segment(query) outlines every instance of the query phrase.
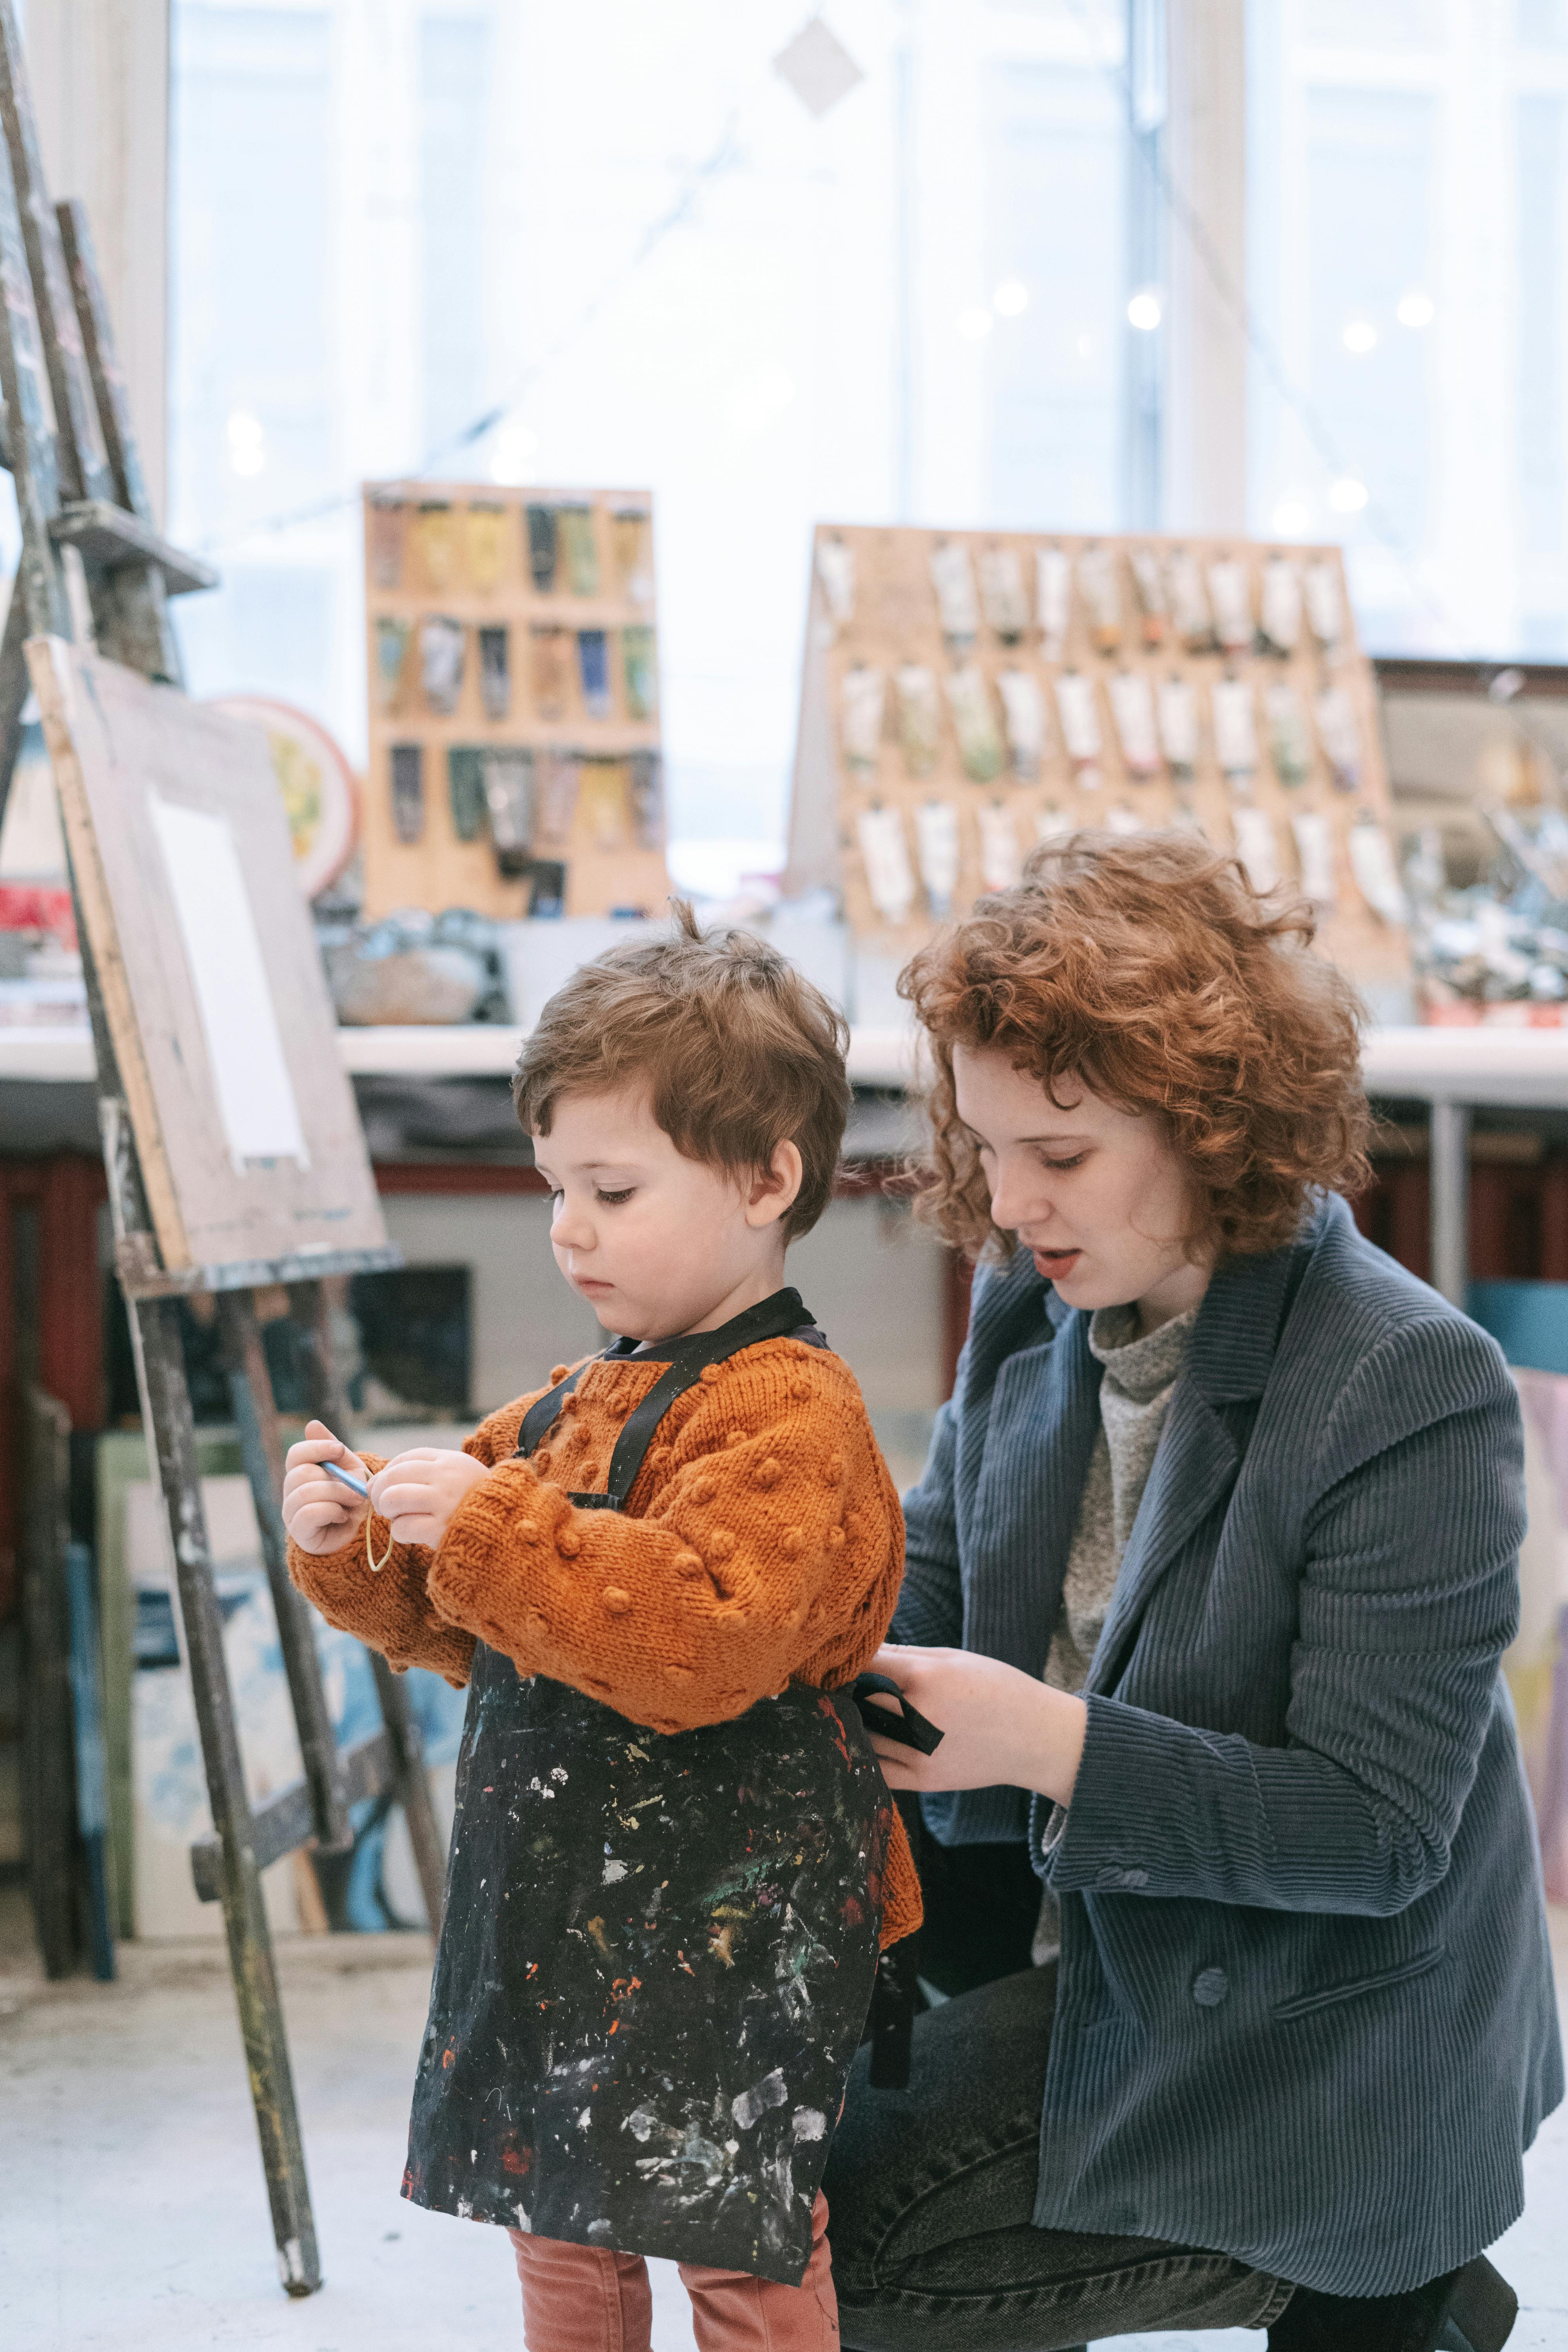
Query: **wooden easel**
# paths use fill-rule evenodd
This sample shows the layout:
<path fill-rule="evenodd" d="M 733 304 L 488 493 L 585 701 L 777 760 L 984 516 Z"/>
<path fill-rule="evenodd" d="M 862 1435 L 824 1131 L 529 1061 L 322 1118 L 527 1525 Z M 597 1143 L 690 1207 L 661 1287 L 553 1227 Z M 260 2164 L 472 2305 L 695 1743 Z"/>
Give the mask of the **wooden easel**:
<path fill-rule="evenodd" d="M 215 1831 L 192 1848 L 193 1873 L 202 1898 L 222 1903 L 283 2285 L 292 2296 L 312 2293 L 321 2277 L 260 1870 L 303 1845 L 342 1850 L 352 1843 L 347 1806 L 389 1790 L 404 1806 L 432 1928 L 439 1924 L 446 1864 L 416 1731 L 400 1685 L 374 1657 L 384 1728 L 344 1752 L 334 1742 L 308 1606 L 289 1581 L 280 1515 L 281 1442 L 251 1291 L 285 1283 L 305 1342 L 314 1410 L 347 1435 L 347 1406 L 332 1368 L 321 1277 L 397 1265 L 391 1247 L 164 1266 L 83 909 L 79 874 L 72 872 L 96 1060 L 100 1116 L 119 1277 L 126 1302 L 145 1428 L 164 1503 Z M 154 680 L 183 684 L 167 597 L 216 584 L 216 572 L 166 543 L 154 530 L 85 215 L 76 202 L 51 208 L 44 184 L 28 86 L 11 0 L 0 0 L 0 386 L 5 401 L 5 459 L 14 477 L 23 546 L 0 646 L 0 817 L 8 793 L 30 677 L 23 649 L 28 637 L 95 638 L 100 654 Z M 177 1314 L 178 1297 L 205 1290 L 217 1297 L 232 1401 L 254 1501 L 305 1770 L 305 1780 L 254 1811 L 247 1801 L 203 1505 Z"/>

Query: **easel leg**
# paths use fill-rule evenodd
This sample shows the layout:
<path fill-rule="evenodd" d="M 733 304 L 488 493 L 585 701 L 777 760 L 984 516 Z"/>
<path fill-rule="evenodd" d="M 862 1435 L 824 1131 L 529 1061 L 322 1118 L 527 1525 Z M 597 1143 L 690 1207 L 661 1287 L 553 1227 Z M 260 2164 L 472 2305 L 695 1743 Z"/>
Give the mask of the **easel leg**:
<path fill-rule="evenodd" d="M 167 1300 L 139 1301 L 133 1311 L 148 1414 L 174 1557 L 190 1673 L 214 1822 L 223 1850 L 223 1910 L 282 2281 L 290 2295 L 306 2295 L 320 2286 L 321 2277 L 272 1946 L 249 1832 L 249 1817 L 201 1496 L 194 1430 L 175 1310 Z"/>
<path fill-rule="evenodd" d="M 29 1384 L 23 1400 L 22 1632 L 26 1647 L 23 1725 L 23 1819 L 26 1825 L 26 1876 L 37 1942 L 49 1979 L 70 1975 L 79 1957 L 76 1846 L 77 1815 L 72 1733 L 67 1574 L 69 1419 L 61 1404 Z"/>
<path fill-rule="evenodd" d="M 183 684 L 179 653 L 162 572 L 154 565 L 127 564 L 106 576 L 93 599 L 99 645 L 105 655 L 155 678 L 175 685 Z"/>
<path fill-rule="evenodd" d="M 384 1719 L 394 1755 L 395 1769 L 395 1788 L 406 1819 L 415 1862 L 433 1937 L 439 1937 L 444 1913 L 447 1853 L 437 1820 L 424 1761 L 422 1735 L 408 1706 L 405 1691 L 385 1659 L 374 1651 L 371 1655 Z"/>
<path fill-rule="evenodd" d="M 218 1308 L 223 1351 L 246 1469 L 251 1490 L 307 1780 L 310 1788 L 317 1843 L 329 1850 L 343 1850 L 353 1843 L 342 1779 L 308 1604 L 291 1583 L 287 1568 L 287 1540 L 279 1508 L 285 1464 L 264 1347 L 250 1293 L 235 1291 L 219 1295 Z"/>
<path fill-rule="evenodd" d="M 0 825 L 2 825 L 20 746 L 23 712 L 30 685 L 23 647 L 27 632 L 26 603 L 19 573 L 13 581 L 3 635 L 0 638 Z"/>
<path fill-rule="evenodd" d="M 422 1738 L 399 1680 L 380 1654 L 371 1652 L 382 1711 L 395 1759 L 396 1795 L 403 1805 L 432 1935 L 438 1936 L 444 1910 L 447 1853 L 433 1805 L 423 1757 Z M 312 1412 L 340 1436 L 350 1443 L 350 1406 L 336 1371 L 331 1343 L 330 1300 L 321 1283 L 291 1286 L 289 1300 L 301 1336 Z"/>

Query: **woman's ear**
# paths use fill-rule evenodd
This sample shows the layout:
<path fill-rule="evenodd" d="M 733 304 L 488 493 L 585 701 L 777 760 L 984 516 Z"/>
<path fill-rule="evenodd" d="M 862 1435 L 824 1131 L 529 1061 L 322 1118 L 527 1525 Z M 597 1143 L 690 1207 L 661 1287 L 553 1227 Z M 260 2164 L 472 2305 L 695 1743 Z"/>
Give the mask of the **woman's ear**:
<path fill-rule="evenodd" d="M 747 1224 L 761 1229 L 780 1221 L 794 1203 L 801 1189 L 805 1169 L 801 1153 L 794 1140 L 784 1140 L 776 1146 L 767 1166 L 755 1171 L 746 1189 L 744 1213 Z"/>

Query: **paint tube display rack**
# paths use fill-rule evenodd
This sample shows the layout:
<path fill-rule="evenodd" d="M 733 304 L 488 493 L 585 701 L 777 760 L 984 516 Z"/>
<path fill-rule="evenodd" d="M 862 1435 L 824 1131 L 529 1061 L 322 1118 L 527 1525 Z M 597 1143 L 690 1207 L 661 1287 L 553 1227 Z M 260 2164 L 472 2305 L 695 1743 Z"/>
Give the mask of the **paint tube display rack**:
<path fill-rule="evenodd" d="M 658 911 L 667 894 L 651 497 L 646 492 L 541 490 L 406 479 L 366 486 L 364 496 L 369 766 L 363 829 L 366 917 L 374 920 L 398 908 L 468 908 L 498 919 Z"/>
<path fill-rule="evenodd" d="M 837 887 L 859 943 L 904 956 L 944 918 L 1015 882 L 1035 845 L 1084 826 L 1129 833 L 1187 824 L 1241 860 L 1257 887 L 1294 884 L 1317 904 L 1321 944 L 1352 976 L 1380 992 L 1409 982 L 1404 898 L 1389 828 L 1389 787 L 1373 672 L 1357 641 L 1338 549 L 1226 541 L 823 525 L 816 530 L 786 888 Z"/>

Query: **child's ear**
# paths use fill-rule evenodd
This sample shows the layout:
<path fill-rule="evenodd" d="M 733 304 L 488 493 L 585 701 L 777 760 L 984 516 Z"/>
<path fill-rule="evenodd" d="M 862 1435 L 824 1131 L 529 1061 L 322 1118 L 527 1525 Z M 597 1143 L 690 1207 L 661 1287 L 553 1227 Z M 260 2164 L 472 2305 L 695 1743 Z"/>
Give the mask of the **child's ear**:
<path fill-rule="evenodd" d="M 805 1172 L 800 1149 L 792 1139 L 778 1143 L 767 1166 L 754 1171 L 746 1191 L 744 1213 L 747 1223 L 756 1229 L 780 1222 L 798 1196 Z"/>

